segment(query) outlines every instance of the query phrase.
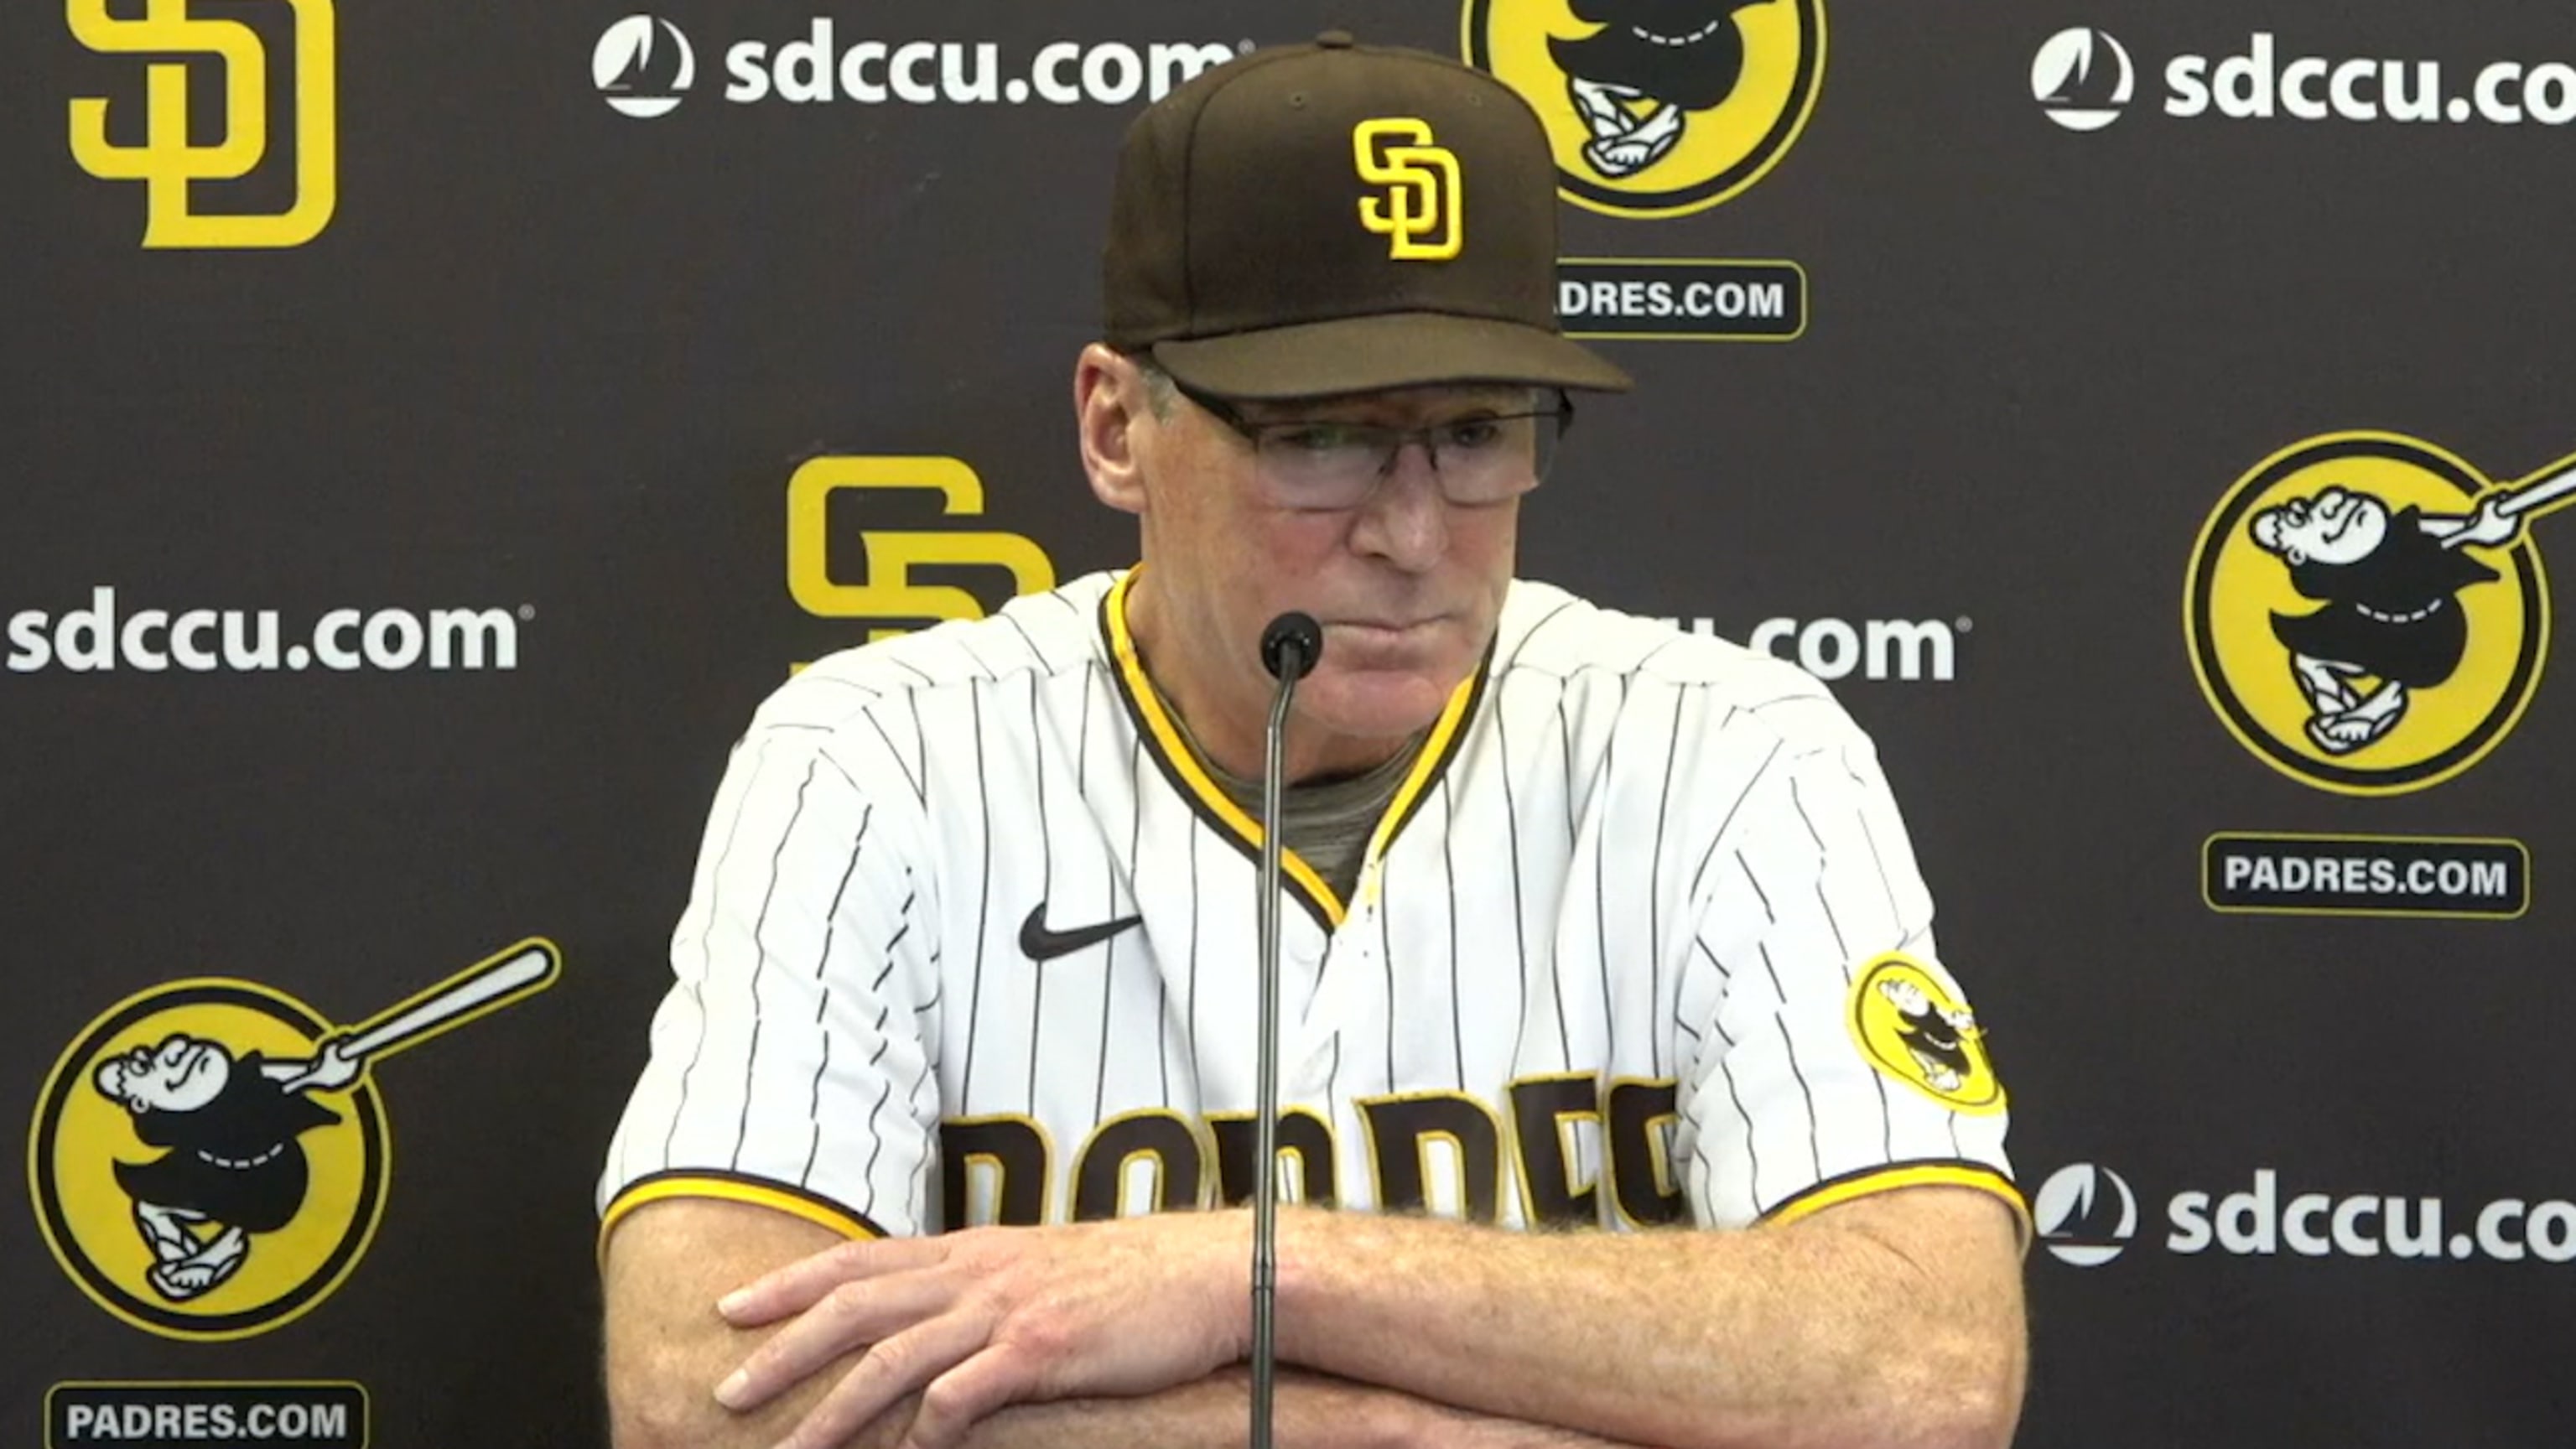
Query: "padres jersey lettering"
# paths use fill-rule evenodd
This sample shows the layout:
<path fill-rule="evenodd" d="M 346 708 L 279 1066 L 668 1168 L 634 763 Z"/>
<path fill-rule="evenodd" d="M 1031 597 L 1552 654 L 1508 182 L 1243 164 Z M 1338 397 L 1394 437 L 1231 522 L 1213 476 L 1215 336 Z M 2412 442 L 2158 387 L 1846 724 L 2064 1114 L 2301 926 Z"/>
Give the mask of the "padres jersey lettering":
<path fill-rule="evenodd" d="M 1513 584 L 1487 666 L 1458 690 L 1376 832 L 1349 902 L 1292 856 L 1282 874 L 1282 1177 L 1292 1197 L 1356 1208 L 1411 1208 L 1503 1224 L 1749 1226 L 1890 1187 L 1937 1181 L 1987 1189 L 2012 1202 L 2001 1099 L 1963 995 L 1933 953 L 1930 902 L 1868 741 L 1818 684 L 1790 666 L 1522 582 Z M 1253 1190 L 1256 826 L 1189 761 L 1125 638 L 1125 576 L 1093 575 L 998 613 L 827 658 L 774 694 L 738 746 L 714 803 L 645 1068 L 610 1149 L 599 1192 L 605 1223 L 657 1196 L 710 1195 L 766 1203 L 855 1234 L 914 1234 L 973 1224 L 1059 1222 L 1242 1200 Z"/>

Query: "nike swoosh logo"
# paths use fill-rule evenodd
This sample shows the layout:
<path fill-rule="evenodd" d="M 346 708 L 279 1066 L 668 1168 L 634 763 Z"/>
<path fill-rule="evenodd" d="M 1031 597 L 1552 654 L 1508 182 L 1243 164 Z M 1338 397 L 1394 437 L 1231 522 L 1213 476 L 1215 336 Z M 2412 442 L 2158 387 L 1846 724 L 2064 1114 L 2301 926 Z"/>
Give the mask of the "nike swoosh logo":
<path fill-rule="evenodd" d="M 1089 948 L 1141 924 L 1141 916 L 1128 916 L 1094 925 L 1063 931 L 1049 930 L 1044 923 L 1045 904 L 1041 902 L 1024 920 L 1019 933 L 1019 947 L 1033 961 L 1042 962 Z"/>

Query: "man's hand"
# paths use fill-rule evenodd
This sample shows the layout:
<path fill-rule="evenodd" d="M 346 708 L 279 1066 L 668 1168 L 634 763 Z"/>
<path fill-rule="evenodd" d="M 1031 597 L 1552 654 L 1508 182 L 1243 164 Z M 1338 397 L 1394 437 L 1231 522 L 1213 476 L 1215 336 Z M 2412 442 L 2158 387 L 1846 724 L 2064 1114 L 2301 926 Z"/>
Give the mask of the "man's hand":
<path fill-rule="evenodd" d="M 856 1347 L 868 1350 L 783 1443 L 782 1449 L 827 1449 L 911 1394 L 920 1393 L 920 1407 L 904 1442 L 908 1449 L 946 1449 L 979 1419 L 1011 1403 L 1082 1396 L 1136 1396 L 1194 1381 L 1245 1356 L 1249 1338 L 1249 1213 L 1165 1214 L 1064 1227 L 1008 1227 L 840 1245 L 771 1273 L 720 1300 L 719 1311 L 735 1328 L 754 1328 L 794 1317 L 716 1390 L 719 1402 L 736 1411 L 754 1409 Z"/>

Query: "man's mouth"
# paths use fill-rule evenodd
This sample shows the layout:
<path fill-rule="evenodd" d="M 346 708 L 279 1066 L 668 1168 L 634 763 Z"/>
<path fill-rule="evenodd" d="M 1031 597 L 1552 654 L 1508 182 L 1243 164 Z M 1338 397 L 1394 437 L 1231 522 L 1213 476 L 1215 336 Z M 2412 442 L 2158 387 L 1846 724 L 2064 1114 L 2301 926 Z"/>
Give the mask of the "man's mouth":
<path fill-rule="evenodd" d="M 1348 619 L 1335 621 L 1329 628 L 1341 631 L 1361 643 L 1399 643 L 1440 623 L 1444 615 L 1411 620 Z"/>

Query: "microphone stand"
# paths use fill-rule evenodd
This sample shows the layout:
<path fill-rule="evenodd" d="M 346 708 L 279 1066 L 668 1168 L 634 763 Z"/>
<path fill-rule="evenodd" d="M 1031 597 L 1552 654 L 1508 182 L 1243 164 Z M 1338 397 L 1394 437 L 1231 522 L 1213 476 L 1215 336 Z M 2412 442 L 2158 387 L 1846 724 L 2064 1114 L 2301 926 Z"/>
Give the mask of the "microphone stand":
<path fill-rule="evenodd" d="M 1286 723 L 1298 680 L 1319 660 L 1322 640 L 1319 626 L 1302 612 L 1281 615 L 1264 630 L 1262 659 L 1279 681 L 1266 727 L 1259 865 L 1259 1034 L 1256 1075 L 1256 1178 L 1251 1286 L 1252 1319 L 1250 1449 L 1272 1449 L 1276 1354 L 1275 1325 L 1279 1011 L 1279 901 Z"/>

